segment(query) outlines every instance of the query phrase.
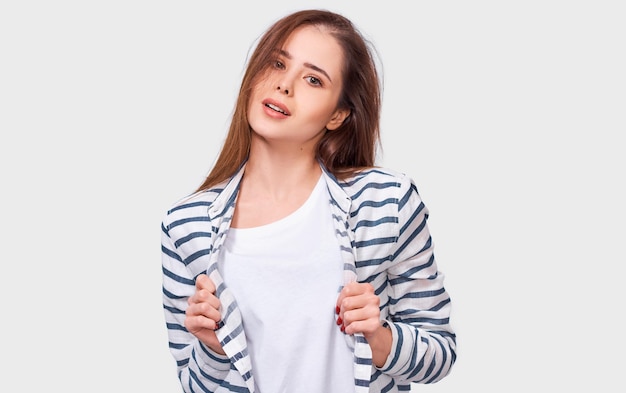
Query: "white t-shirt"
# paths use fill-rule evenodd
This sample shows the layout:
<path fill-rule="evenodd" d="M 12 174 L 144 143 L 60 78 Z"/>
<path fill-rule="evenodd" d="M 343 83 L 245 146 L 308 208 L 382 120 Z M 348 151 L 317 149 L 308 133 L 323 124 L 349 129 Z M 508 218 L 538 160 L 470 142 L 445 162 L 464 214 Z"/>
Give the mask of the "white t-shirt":
<path fill-rule="evenodd" d="M 328 190 L 322 176 L 308 199 L 297 211 L 285 218 L 264 226 L 242 229 L 230 228 L 218 266 L 226 284 L 234 295 L 241 311 L 257 390 L 262 393 L 305 392 L 344 393 L 354 391 L 353 355 L 336 321 L 335 306 L 342 280 L 343 264 L 331 219 Z"/>

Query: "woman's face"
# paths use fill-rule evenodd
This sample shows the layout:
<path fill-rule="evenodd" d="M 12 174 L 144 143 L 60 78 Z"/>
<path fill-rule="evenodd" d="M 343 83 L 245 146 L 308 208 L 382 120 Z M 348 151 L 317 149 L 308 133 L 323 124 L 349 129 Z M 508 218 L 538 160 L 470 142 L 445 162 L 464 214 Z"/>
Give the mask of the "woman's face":
<path fill-rule="evenodd" d="M 253 141 L 259 137 L 266 142 L 294 147 L 301 150 L 305 147 L 314 147 L 327 129 L 332 130 L 338 127 L 350 111 L 336 108 L 342 88 L 342 70 L 344 58 L 343 51 L 334 37 L 321 28 L 313 26 L 305 26 L 294 31 L 287 40 L 281 50 L 276 53 L 273 63 L 253 89 L 248 108 L 248 120 L 253 131 Z"/>

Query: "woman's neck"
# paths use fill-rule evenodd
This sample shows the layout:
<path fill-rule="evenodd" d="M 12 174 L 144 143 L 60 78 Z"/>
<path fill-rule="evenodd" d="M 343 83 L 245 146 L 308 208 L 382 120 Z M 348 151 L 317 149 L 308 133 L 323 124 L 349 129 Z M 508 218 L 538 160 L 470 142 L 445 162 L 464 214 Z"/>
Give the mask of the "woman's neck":
<path fill-rule="evenodd" d="M 316 159 L 311 157 L 287 157 L 283 155 L 250 154 L 240 185 L 237 200 L 236 207 L 231 226 L 235 228 L 248 228 L 267 224 L 283 218 L 297 210 L 308 198 L 320 178 L 322 170 Z"/>
<path fill-rule="evenodd" d="M 304 191 L 307 195 L 317 182 L 321 173 L 320 163 L 315 158 L 306 156 L 296 157 L 274 156 L 262 154 L 251 154 L 246 164 L 243 182 L 246 187 L 250 190 L 254 190 L 255 194 L 262 193 L 265 197 L 280 200 Z"/>

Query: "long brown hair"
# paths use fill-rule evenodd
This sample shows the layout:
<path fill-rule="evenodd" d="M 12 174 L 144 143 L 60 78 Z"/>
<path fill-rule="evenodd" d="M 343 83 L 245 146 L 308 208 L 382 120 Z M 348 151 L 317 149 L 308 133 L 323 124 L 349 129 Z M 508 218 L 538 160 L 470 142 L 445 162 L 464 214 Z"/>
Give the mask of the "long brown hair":
<path fill-rule="evenodd" d="M 302 10 L 286 16 L 274 23 L 260 39 L 249 61 L 242 82 L 229 130 L 223 146 L 214 166 L 198 190 L 205 190 L 231 177 L 248 158 L 251 140 L 251 130 L 248 120 L 248 104 L 253 88 L 271 65 L 277 49 L 281 48 L 292 32 L 298 28 L 306 25 L 323 26 L 337 41 L 344 51 L 343 85 L 338 107 L 350 109 L 350 114 L 338 128 L 325 134 L 320 141 L 317 148 L 317 157 L 332 174 L 339 178 L 344 178 L 363 168 L 374 166 L 376 150 L 380 143 L 380 123 L 381 87 L 375 61 L 373 47 L 361 34 L 351 21 L 341 15 L 325 10 Z"/>

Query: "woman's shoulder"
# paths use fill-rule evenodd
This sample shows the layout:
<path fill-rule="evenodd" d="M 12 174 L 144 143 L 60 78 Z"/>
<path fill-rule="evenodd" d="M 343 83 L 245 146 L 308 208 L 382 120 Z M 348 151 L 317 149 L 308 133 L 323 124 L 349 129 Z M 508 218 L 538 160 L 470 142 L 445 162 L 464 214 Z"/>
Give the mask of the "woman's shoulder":
<path fill-rule="evenodd" d="M 208 210 L 213 204 L 217 197 L 221 194 L 224 189 L 223 185 L 218 185 L 205 190 L 196 191 L 181 198 L 180 198 L 170 205 L 165 214 L 165 221 L 170 223 L 175 221 L 189 219 L 195 217 L 206 216 Z"/>
<path fill-rule="evenodd" d="M 349 177 L 342 180 L 339 184 L 350 194 L 355 194 L 367 189 L 376 190 L 406 190 L 414 184 L 413 179 L 405 173 L 391 168 L 383 167 L 370 167 L 359 171 Z"/>

